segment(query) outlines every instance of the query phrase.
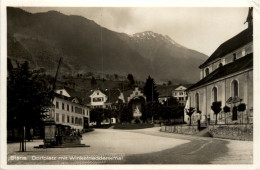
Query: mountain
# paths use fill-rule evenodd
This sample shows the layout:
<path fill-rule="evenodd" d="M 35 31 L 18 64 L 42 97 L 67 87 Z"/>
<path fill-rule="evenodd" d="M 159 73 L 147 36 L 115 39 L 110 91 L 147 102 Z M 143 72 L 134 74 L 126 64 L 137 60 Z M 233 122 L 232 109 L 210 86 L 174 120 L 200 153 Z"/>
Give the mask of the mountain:
<path fill-rule="evenodd" d="M 121 34 L 121 38 L 126 41 L 131 48 L 136 50 L 143 56 L 150 61 L 150 65 L 154 71 L 156 70 L 160 77 L 165 80 L 172 78 L 177 78 L 189 82 L 194 82 L 198 80 L 199 72 L 198 66 L 206 60 L 207 56 L 203 54 L 193 50 L 187 48 L 179 44 L 166 35 L 163 35 L 149 31 L 145 31 L 147 32 L 137 33 L 131 36 L 125 34 Z"/>
<path fill-rule="evenodd" d="M 72 74 L 92 72 L 100 72 L 124 75 L 131 73 L 138 79 L 145 79 L 149 74 L 158 81 L 167 80 L 175 80 L 179 83 L 183 82 L 194 82 L 198 80 L 199 76 L 199 72 L 198 65 L 202 63 L 206 58 L 206 56 L 198 52 L 186 48 L 173 41 L 170 37 L 151 32 L 147 32 L 130 35 L 115 32 L 100 26 L 93 21 L 80 16 L 71 15 L 67 15 L 54 11 L 32 14 L 21 9 L 8 7 L 7 10 L 7 19 L 8 57 L 20 60 L 28 60 L 33 68 L 44 67 L 49 73 L 54 75 L 59 58 L 63 58 L 60 72 L 63 74 Z"/>

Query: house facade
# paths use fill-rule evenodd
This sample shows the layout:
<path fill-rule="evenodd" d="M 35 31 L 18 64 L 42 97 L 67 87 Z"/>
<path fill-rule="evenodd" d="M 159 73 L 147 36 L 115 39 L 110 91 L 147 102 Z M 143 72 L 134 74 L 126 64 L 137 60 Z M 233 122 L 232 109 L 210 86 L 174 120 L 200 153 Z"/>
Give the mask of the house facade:
<path fill-rule="evenodd" d="M 90 112 L 89 108 L 80 102 L 78 97 L 72 96 L 69 92 L 73 90 L 69 90 L 64 88 L 62 89 L 55 90 L 55 96 L 53 102 L 55 109 L 54 107 L 54 112 L 51 112 L 51 118 L 53 118 L 56 124 L 60 124 L 65 126 L 69 126 L 73 129 L 80 130 L 87 127 L 90 122 Z"/>
<path fill-rule="evenodd" d="M 93 90 L 91 95 L 89 97 L 90 99 L 90 103 L 88 103 L 88 106 L 92 108 L 107 108 L 108 106 L 107 102 L 108 96 L 100 90 L 98 88 L 97 90 Z"/>
<path fill-rule="evenodd" d="M 172 96 L 176 98 L 176 99 L 179 103 L 180 105 L 185 106 L 186 104 L 186 102 L 188 98 L 187 93 L 186 91 L 187 87 L 183 85 L 178 86 L 176 89 L 175 88 L 172 92 Z"/>
<path fill-rule="evenodd" d="M 252 10 L 251 7 L 247 18 L 248 28 L 236 35 L 219 46 L 215 51 L 204 63 L 199 66 L 201 70 L 200 74 L 201 80 L 187 89 L 188 96 L 188 100 L 185 107 L 187 109 L 191 107 L 195 108 L 195 111 L 191 118 L 193 124 L 197 124 L 197 120 L 201 120 L 201 122 L 212 123 L 217 119 L 219 124 L 251 123 L 253 122 L 253 25 Z M 220 101 L 221 103 L 221 112 L 216 116 L 211 108 L 213 102 Z M 238 105 L 241 103 L 246 104 L 246 109 L 243 113 L 238 112 Z M 230 107 L 230 112 L 224 113 L 223 109 L 224 105 Z M 188 124 L 190 118 L 186 113 L 185 116 L 185 120 Z"/>
<path fill-rule="evenodd" d="M 97 90 L 92 90 L 87 94 L 86 99 L 87 106 L 91 109 L 100 108 L 107 109 L 112 107 L 112 104 L 117 103 L 118 103 L 119 100 L 124 100 L 123 95 L 119 89 L 108 89 L 104 90 L 96 89 Z M 100 124 L 110 124 L 110 123 L 114 124 L 117 122 L 116 118 L 112 118 L 109 120 L 105 120 Z M 97 123 L 93 122 L 90 124 L 94 125 Z"/>

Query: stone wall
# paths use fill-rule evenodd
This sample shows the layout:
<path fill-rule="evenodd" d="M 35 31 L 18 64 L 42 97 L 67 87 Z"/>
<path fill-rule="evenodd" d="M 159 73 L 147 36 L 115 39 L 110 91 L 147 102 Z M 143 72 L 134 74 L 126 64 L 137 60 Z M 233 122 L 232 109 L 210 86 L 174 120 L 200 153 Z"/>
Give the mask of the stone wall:
<path fill-rule="evenodd" d="M 172 133 L 185 134 L 191 135 L 195 134 L 199 132 L 197 128 L 197 126 L 192 126 L 182 125 L 178 125 L 176 126 L 161 126 L 161 131 L 164 132 Z"/>
<path fill-rule="evenodd" d="M 231 125 L 210 125 L 207 127 L 208 131 L 213 137 L 220 138 L 228 139 L 243 140 L 252 141 L 253 139 L 253 124 L 233 124 Z M 161 130 L 162 132 L 175 133 L 189 135 L 193 135 L 197 134 L 198 136 L 199 131 L 196 126 L 181 125 L 178 125 L 174 126 L 161 126 Z"/>
<path fill-rule="evenodd" d="M 212 135 L 214 137 L 221 138 L 232 139 L 243 140 L 247 140 L 252 141 L 253 139 L 253 124 L 238 124 L 236 125 L 211 125 L 208 127 L 209 131 Z"/>

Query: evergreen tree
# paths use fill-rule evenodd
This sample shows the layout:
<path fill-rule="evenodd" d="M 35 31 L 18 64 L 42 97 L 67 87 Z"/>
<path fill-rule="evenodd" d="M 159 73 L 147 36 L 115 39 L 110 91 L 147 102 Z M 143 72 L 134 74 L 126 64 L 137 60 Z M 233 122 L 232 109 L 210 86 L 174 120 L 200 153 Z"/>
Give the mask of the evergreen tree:
<path fill-rule="evenodd" d="M 14 68 L 9 65 L 8 71 L 7 86 L 7 122 L 9 128 L 18 128 L 21 133 L 22 137 L 21 141 L 22 143 L 22 151 L 24 151 L 24 130 L 27 129 L 34 128 L 42 124 L 42 119 L 46 117 L 45 114 L 49 109 L 52 104 L 51 99 L 51 89 L 48 89 L 48 83 L 43 77 L 38 74 L 40 73 L 30 71 L 28 62 L 24 62 L 21 66 L 17 61 L 17 68 Z"/>
<path fill-rule="evenodd" d="M 132 113 L 132 109 L 129 105 L 127 106 L 123 106 L 120 110 L 120 114 L 119 112 L 120 116 L 120 119 L 121 123 L 125 122 L 130 123 L 133 119 L 134 118 Z"/>
<path fill-rule="evenodd" d="M 216 116 L 215 124 L 217 124 L 217 116 L 222 109 L 221 108 L 221 102 L 219 101 L 215 101 L 214 103 L 213 101 L 211 108 Z"/>
<path fill-rule="evenodd" d="M 133 87 L 135 83 L 135 82 L 134 78 L 132 74 L 128 74 L 127 78 L 129 82 L 129 87 Z"/>
<path fill-rule="evenodd" d="M 146 101 L 149 102 L 158 101 L 158 97 L 159 95 L 156 89 L 156 86 L 153 79 L 149 76 L 148 77 L 146 80 L 146 82 L 144 86 L 144 94 L 146 97 Z"/>
<path fill-rule="evenodd" d="M 93 90 L 97 84 L 96 79 L 95 80 L 94 76 L 92 76 L 91 82 L 91 86 Z"/>

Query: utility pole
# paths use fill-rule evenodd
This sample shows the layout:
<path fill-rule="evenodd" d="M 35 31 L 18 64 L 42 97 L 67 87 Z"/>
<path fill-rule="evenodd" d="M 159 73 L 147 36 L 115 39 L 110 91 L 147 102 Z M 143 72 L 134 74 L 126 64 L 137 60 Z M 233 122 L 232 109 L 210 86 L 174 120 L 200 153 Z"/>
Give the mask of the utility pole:
<path fill-rule="evenodd" d="M 56 83 L 57 79 L 60 66 L 62 59 L 62 57 L 60 57 L 57 69 L 55 77 L 53 84 L 53 89 L 52 90 L 54 91 L 56 87 Z"/>

